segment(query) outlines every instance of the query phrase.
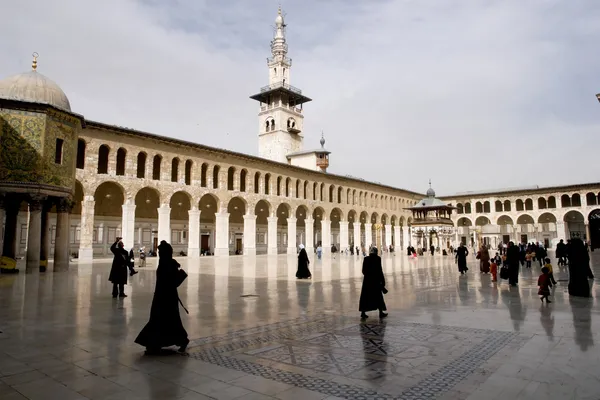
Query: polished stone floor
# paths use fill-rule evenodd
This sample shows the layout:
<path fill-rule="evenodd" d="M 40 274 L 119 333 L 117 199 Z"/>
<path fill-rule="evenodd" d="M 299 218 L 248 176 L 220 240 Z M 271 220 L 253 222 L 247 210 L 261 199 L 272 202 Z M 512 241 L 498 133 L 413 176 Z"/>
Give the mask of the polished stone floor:
<path fill-rule="evenodd" d="M 156 258 L 129 281 L 126 299 L 112 299 L 108 280 L 110 260 L 98 260 L 91 264 L 72 264 L 70 272 L 37 274 L 0 275 L 0 399 L 115 399 L 408 399 L 600 399 L 600 315 L 597 300 L 600 290 L 593 285 L 594 299 L 571 299 L 566 292 L 566 271 L 555 270 L 559 282 L 550 305 L 540 304 L 536 286 L 539 267 L 521 272 L 519 288 L 509 288 L 506 282 L 492 283 L 489 275 L 481 275 L 472 256 L 468 276 L 461 277 L 451 257 L 427 256 L 414 260 L 400 254 L 382 257 L 389 291 L 386 298 L 390 316 L 381 322 L 374 311 L 364 324 L 356 312 L 361 283 L 361 259 L 343 255 L 316 260 L 311 256 L 312 281 L 294 279 L 296 257 L 283 255 L 247 257 L 179 259 L 190 276 L 180 289 L 180 297 L 191 313 L 181 315 L 192 342 L 186 355 L 143 356 L 143 349 L 132 342 L 147 320 L 155 281 Z M 600 278 L 600 255 L 592 253 L 594 271 Z"/>

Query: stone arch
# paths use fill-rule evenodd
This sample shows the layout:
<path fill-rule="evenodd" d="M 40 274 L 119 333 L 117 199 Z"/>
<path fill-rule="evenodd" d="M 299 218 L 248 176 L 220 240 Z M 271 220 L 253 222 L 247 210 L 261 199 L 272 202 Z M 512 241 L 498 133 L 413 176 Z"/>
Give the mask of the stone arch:
<path fill-rule="evenodd" d="M 548 201 L 547 208 L 550 209 L 555 209 L 557 208 L 556 203 L 556 199 L 554 196 L 550 196 L 548 197 Z"/>
<path fill-rule="evenodd" d="M 571 207 L 571 199 L 569 195 L 567 194 L 563 194 L 561 197 L 561 207 L 565 208 L 567 207 Z"/>
<path fill-rule="evenodd" d="M 471 214 L 472 213 L 471 204 L 470 202 L 466 202 L 464 205 L 464 213 L 469 214 Z"/>
<path fill-rule="evenodd" d="M 548 208 L 547 206 L 547 202 L 546 198 L 542 197 L 539 197 L 538 200 L 538 209 L 544 209 Z"/>
<path fill-rule="evenodd" d="M 528 211 L 532 211 L 533 209 L 533 200 L 531 198 L 527 198 L 525 201 L 525 210 Z"/>
<path fill-rule="evenodd" d="M 586 195 L 586 204 L 589 206 L 594 206 L 598 204 L 597 198 L 596 194 L 592 192 L 588 192 Z"/>
<path fill-rule="evenodd" d="M 464 212 L 464 208 L 462 203 L 457 203 L 456 206 L 457 210 L 457 214 L 463 214 Z"/>
<path fill-rule="evenodd" d="M 503 210 L 503 205 L 502 201 L 498 200 L 496 200 L 495 203 L 495 212 L 502 212 Z"/>
<path fill-rule="evenodd" d="M 579 221 L 583 222 L 585 221 L 585 217 L 581 211 L 577 210 L 571 210 L 566 212 L 565 212 L 562 219 L 564 222 L 575 221 Z"/>
<path fill-rule="evenodd" d="M 116 182 L 110 181 L 105 181 L 96 188 L 94 192 L 95 203 L 94 210 L 94 216 L 117 217 L 122 217 L 122 209 L 125 199 L 125 191 L 123 187 Z"/>
<path fill-rule="evenodd" d="M 379 223 L 380 219 L 380 217 L 378 213 L 377 212 L 373 212 L 371 215 L 369 223 L 370 222 L 371 224 L 375 224 Z"/>
<path fill-rule="evenodd" d="M 459 226 L 473 226 L 473 224 L 470 218 L 466 217 L 462 217 L 458 219 L 456 225 Z"/>
<path fill-rule="evenodd" d="M 323 183 L 321 183 L 320 188 L 320 196 L 319 198 L 321 202 L 324 202 L 325 200 L 325 184 Z"/>
<path fill-rule="evenodd" d="M 481 216 L 476 219 L 475 224 L 477 226 L 483 226 L 491 224 L 491 222 L 489 218 L 484 216 Z"/>
<path fill-rule="evenodd" d="M 581 197 L 579 193 L 574 193 L 571 197 L 571 206 L 574 207 L 581 207 Z"/>
<path fill-rule="evenodd" d="M 300 179 L 296 179 L 295 190 L 295 198 L 299 199 L 300 197 L 301 183 Z"/>
<path fill-rule="evenodd" d="M 331 229 L 340 229 L 340 224 L 342 223 L 340 222 L 344 220 L 344 214 L 340 208 L 334 207 L 329 214 L 329 219 L 331 222 Z"/>
<path fill-rule="evenodd" d="M 310 215 L 310 211 L 306 205 L 299 205 L 296 209 L 295 214 L 297 227 L 305 227 L 305 223 L 306 217 Z"/>
<path fill-rule="evenodd" d="M 483 205 L 483 209 L 484 213 L 490 213 L 491 211 L 491 206 L 489 201 L 484 201 Z"/>
<path fill-rule="evenodd" d="M 535 222 L 534 218 L 530 215 L 526 213 L 519 214 L 516 221 L 517 225 L 527 225 L 534 224 Z"/>
<path fill-rule="evenodd" d="M 512 207 L 511 208 L 511 204 L 510 200 L 505 200 L 504 203 L 504 212 L 510 212 Z"/>
<path fill-rule="evenodd" d="M 354 205 L 352 194 L 352 189 L 348 188 L 346 192 L 346 204 L 350 205 Z"/>
<path fill-rule="evenodd" d="M 390 218 L 390 222 L 392 226 L 398 226 L 397 224 L 398 218 L 394 213 Z"/>
<path fill-rule="evenodd" d="M 255 214 L 257 216 L 256 221 L 256 225 L 268 225 L 268 219 L 271 215 L 273 207 L 267 200 L 261 199 L 256 204 L 254 208 Z"/>
<path fill-rule="evenodd" d="M 317 246 L 321 245 L 322 241 L 322 226 L 321 222 L 326 214 L 325 210 L 322 207 L 318 206 L 313 210 L 312 218 L 314 219 L 313 232 L 316 238 L 314 242 L 316 247 Z"/>
<path fill-rule="evenodd" d="M 389 220 L 389 218 L 387 214 L 385 213 L 383 213 L 381 217 L 381 224 L 384 225 L 388 224 Z"/>
<path fill-rule="evenodd" d="M 291 217 L 292 217 L 292 208 L 289 203 L 283 202 L 279 204 L 278 205 L 276 211 L 276 215 L 278 219 L 277 222 L 278 226 L 282 226 L 287 227 L 287 219 Z"/>
<path fill-rule="evenodd" d="M 216 215 L 220 210 L 220 199 L 215 194 L 211 193 L 206 193 L 198 200 L 198 208 L 201 212 L 200 215 L 200 219 L 201 223 L 216 223 Z"/>
<path fill-rule="evenodd" d="M 538 217 L 538 223 L 555 223 L 557 222 L 557 218 L 556 217 L 553 213 L 547 212 L 543 213 Z"/>
<path fill-rule="evenodd" d="M 188 212 L 190 211 L 192 204 L 192 197 L 189 193 L 185 191 L 180 190 L 172 194 L 169 201 L 170 209 L 170 221 L 189 221 L 189 216 Z"/>
<path fill-rule="evenodd" d="M 303 199 L 306 200 L 308 199 L 309 186 L 309 182 L 308 181 L 304 181 L 303 188 Z"/>
<path fill-rule="evenodd" d="M 569 238 L 578 238 L 584 240 L 588 240 L 586 230 L 585 224 L 586 220 L 585 216 L 578 210 L 571 210 L 564 213 L 563 219 L 565 226 Z"/>
<path fill-rule="evenodd" d="M 398 221 L 399 225 L 399 226 L 404 227 L 405 223 L 405 219 L 404 216 L 400 216 Z"/>
<path fill-rule="evenodd" d="M 236 168 L 232 166 L 230 166 L 227 171 L 227 190 L 229 191 L 233 191 L 235 187 L 235 178 Z"/>
<path fill-rule="evenodd" d="M 229 214 L 229 223 L 234 224 L 243 225 L 244 221 L 244 216 L 247 212 L 248 206 L 247 200 L 240 196 L 234 196 L 229 199 L 227 206 L 227 211 Z"/>
<path fill-rule="evenodd" d="M 483 206 L 482 202 L 478 201 L 477 201 L 475 205 L 476 211 L 476 213 L 483 213 Z"/>
<path fill-rule="evenodd" d="M 158 209 L 161 205 L 161 199 L 160 192 L 155 188 L 149 186 L 145 186 L 138 191 L 135 196 L 135 219 L 158 219 Z"/>
<path fill-rule="evenodd" d="M 524 201 L 521 199 L 517 199 L 515 202 L 515 207 L 517 212 L 522 211 L 526 210 L 525 209 Z"/>
<path fill-rule="evenodd" d="M 497 220 L 496 224 L 499 225 L 508 225 L 513 226 L 514 224 L 514 220 L 508 215 L 505 214 L 498 217 Z"/>

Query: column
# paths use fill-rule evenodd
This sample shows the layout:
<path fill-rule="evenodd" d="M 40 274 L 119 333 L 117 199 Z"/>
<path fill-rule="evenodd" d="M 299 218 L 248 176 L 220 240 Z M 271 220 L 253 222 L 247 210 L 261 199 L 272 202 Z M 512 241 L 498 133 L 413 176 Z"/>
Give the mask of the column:
<path fill-rule="evenodd" d="M 27 243 L 26 266 L 26 272 L 31 272 L 35 270 L 39 270 L 40 264 L 41 238 L 41 217 L 43 201 L 43 198 L 33 197 L 29 201 L 29 212 L 28 235 Z"/>
<path fill-rule="evenodd" d="M 394 226 L 394 251 L 397 252 L 399 251 L 402 252 L 401 239 L 401 227 L 399 226 Z"/>
<path fill-rule="evenodd" d="M 305 220 L 305 248 L 307 252 L 309 255 L 314 253 L 314 219 L 311 217 L 306 217 Z"/>
<path fill-rule="evenodd" d="M 287 235 L 288 239 L 287 248 L 287 254 L 293 255 L 297 254 L 296 237 L 296 230 L 297 218 L 287 218 Z"/>
<path fill-rule="evenodd" d="M 389 247 L 392 241 L 392 226 L 388 224 L 383 226 L 385 227 L 385 245 L 389 250 Z"/>
<path fill-rule="evenodd" d="M 275 255 L 278 253 L 277 240 L 277 216 L 267 217 L 268 221 L 267 246 L 267 253 L 270 254 Z"/>
<path fill-rule="evenodd" d="M 70 212 L 72 208 L 72 202 L 68 199 L 62 198 L 56 206 L 57 211 L 56 228 L 54 258 L 54 272 L 67 271 L 69 268 L 69 244 Z"/>
<path fill-rule="evenodd" d="M 566 232 L 565 227 L 566 229 L 565 223 L 562 221 L 557 221 L 556 225 L 557 235 L 557 239 L 561 239 L 566 242 L 567 238 Z"/>
<path fill-rule="evenodd" d="M 458 228 L 456 228 L 455 233 L 455 238 L 454 245 L 453 245 L 456 249 L 459 246 L 460 242 L 459 234 L 458 232 Z"/>
<path fill-rule="evenodd" d="M 200 257 L 200 217 L 201 211 L 195 206 L 190 210 L 188 212 L 189 219 L 188 224 L 189 228 L 188 233 L 188 252 L 187 250 L 188 257 Z"/>
<path fill-rule="evenodd" d="M 245 255 L 256 255 L 256 220 L 257 216 L 248 214 L 243 216 L 244 220 L 243 241 L 243 250 Z"/>
<path fill-rule="evenodd" d="M 585 228 L 586 236 L 585 241 L 588 242 L 590 241 L 590 232 L 589 223 L 585 223 Z"/>
<path fill-rule="evenodd" d="M 365 228 L 365 241 L 364 245 L 368 253 L 369 248 L 371 245 L 375 245 L 376 244 L 371 242 L 373 242 L 372 235 L 372 224 L 370 223 L 366 223 L 364 224 Z"/>
<path fill-rule="evenodd" d="M 518 225 L 514 225 L 513 228 L 513 234 L 514 238 L 513 242 L 518 245 L 520 242 L 518 227 Z"/>
<path fill-rule="evenodd" d="M 323 252 L 324 254 L 331 253 L 331 222 L 332 221 L 323 219 L 322 221 L 321 219 L 321 236 L 322 246 Z"/>
<path fill-rule="evenodd" d="M 47 199 L 42 209 L 41 220 L 41 229 L 40 252 L 40 256 L 39 271 L 44 272 L 47 270 L 48 260 L 50 232 L 49 215 L 49 211 L 51 208 L 51 204 Z"/>
<path fill-rule="evenodd" d="M 215 250 L 214 252 L 215 256 L 229 256 L 229 213 L 225 212 L 220 212 L 215 214 L 215 222 L 216 226 L 215 233 Z"/>
<path fill-rule="evenodd" d="M 349 240 L 349 230 L 348 221 L 342 221 L 341 219 L 340 224 L 340 250 L 339 248 L 340 253 L 344 251 L 349 248 L 350 245 Z"/>
<path fill-rule="evenodd" d="M 4 207 L 4 198 L 0 196 L 0 234 L 2 231 L 2 227 L 4 223 L 5 212 Z M 3 239 L 4 239 L 2 235 L 0 235 L 0 257 L 1 255 L 1 251 L 3 243 Z"/>
<path fill-rule="evenodd" d="M 93 240 L 94 218 L 95 201 L 93 196 L 85 196 L 82 202 L 80 240 L 80 244 L 78 257 L 80 261 L 91 261 L 93 258 Z"/>
<path fill-rule="evenodd" d="M 131 203 L 131 200 L 126 200 L 126 202 L 122 207 L 122 215 L 121 234 L 124 247 L 127 251 L 134 247 L 135 231 L 134 233 L 135 217 L 135 211 L 136 205 Z M 159 227 L 160 225 L 160 208 L 159 210 Z"/>
<path fill-rule="evenodd" d="M 356 250 L 356 247 L 359 247 L 359 251 L 361 247 L 360 232 L 360 222 L 355 220 L 353 224 L 354 230 L 354 250 Z"/>
<path fill-rule="evenodd" d="M 171 210 L 169 204 L 162 204 L 158 209 L 158 240 L 159 244 L 163 240 L 169 243 L 171 242 L 170 215 Z M 127 249 L 127 244 L 125 244 L 125 245 Z"/>
<path fill-rule="evenodd" d="M 473 245 L 474 249 L 479 249 L 478 242 L 477 231 L 475 230 L 473 230 Z"/>
<path fill-rule="evenodd" d="M 409 228 L 407 226 L 403 226 L 402 228 L 403 246 L 403 251 L 406 250 L 406 249 L 411 243 L 409 232 Z"/>
<path fill-rule="evenodd" d="M 16 265 L 16 258 L 17 232 L 18 216 L 20 204 L 20 199 L 8 197 L 4 200 L 5 220 L 5 228 L 2 252 L 2 257 L 0 260 L 0 268 L 3 273 L 18 272 Z"/>

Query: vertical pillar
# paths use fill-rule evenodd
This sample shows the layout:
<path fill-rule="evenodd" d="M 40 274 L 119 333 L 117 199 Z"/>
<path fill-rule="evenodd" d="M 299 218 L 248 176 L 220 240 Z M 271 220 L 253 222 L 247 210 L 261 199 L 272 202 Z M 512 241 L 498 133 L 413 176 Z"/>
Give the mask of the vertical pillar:
<path fill-rule="evenodd" d="M 51 207 L 51 204 L 47 199 L 42 208 L 41 221 L 41 229 L 40 252 L 40 256 L 39 271 L 44 273 L 47 269 L 48 261 L 50 232 L 49 215 L 49 211 Z"/>
<path fill-rule="evenodd" d="M 401 252 L 402 251 L 401 240 L 401 227 L 399 226 L 394 226 L 394 250 L 395 252 L 399 251 Z"/>
<path fill-rule="evenodd" d="M 297 218 L 287 218 L 287 235 L 288 239 L 287 248 L 287 254 L 293 255 L 297 254 L 296 231 Z"/>
<path fill-rule="evenodd" d="M 2 231 L 2 227 L 4 223 L 5 212 L 4 207 L 4 199 L 1 195 L 0 198 L 0 234 Z M 0 235 L 0 250 L 2 249 L 3 241 L 4 240 L 3 235 Z M 1 255 L 1 250 L 0 252 L 0 257 Z"/>
<path fill-rule="evenodd" d="M 392 241 L 392 226 L 388 224 L 386 225 L 385 226 L 385 245 L 389 250 L 389 247 Z"/>
<path fill-rule="evenodd" d="M 473 230 L 473 246 L 474 250 L 479 249 L 478 242 L 477 230 Z"/>
<path fill-rule="evenodd" d="M 121 234 L 124 247 L 128 252 L 134 245 L 135 231 L 134 233 L 135 217 L 135 211 L 136 205 L 131 203 L 131 200 L 126 200 L 122 207 L 122 215 Z M 159 216 L 160 219 L 160 213 Z"/>
<path fill-rule="evenodd" d="M 314 219 L 309 216 L 305 218 L 305 248 L 308 254 L 312 254 L 314 251 Z"/>
<path fill-rule="evenodd" d="M 200 257 L 200 217 L 201 211 L 195 206 L 190 210 L 188 212 L 189 219 L 188 224 L 189 228 L 188 235 L 188 252 L 187 250 L 188 257 Z"/>
<path fill-rule="evenodd" d="M 331 251 L 331 222 L 330 220 L 322 219 L 321 222 L 321 238 L 323 253 L 330 253 Z"/>
<path fill-rule="evenodd" d="M 29 213 L 28 234 L 26 260 L 26 272 L 31 272 L 39 269 L 40 265 L 41 237 L 41 217 L 43 202 L 44 198 L 35 197 L 29 198 Z"/>
<path fill-rule="evenodd" d="M 20 204 L 20 199 L 18 198 L 7 197 L 4 201 L 5 219 L 5 228 L 2 252 L 2 257 L 0 260 L 0 264 L 1 272 L 5 273 L 9 272 L 19 272 L 16 268 L 16 260 L 17 230 L 18 216 Z"/>
<path fill-rule="evenodd" d="M 456 228 L 455 233 L 455 238 L 454 247 L 457 248 L 459 246 L 460 242 L 459 234 L 458 232 L 458 228 Z"/>
<path fill-rule="evenodd" d="M 361 246 L 361 242 L 360 227 L 360 222 L 358 221 L 354 221 L 353 225 L 354 229 L 354 245 L 355 251 L 357 246 L 358 246 L 360 250 Z"/>
<path fill-rule="evenodd" d="M 339 251 L 342 252 L 349 248 L 350 243 L 349 242 L 349 226 L 348 221 L 345 221 L 341 220 L 340 223 L 340 247 Z"/>
<path fill-rule="evenodd" d="M 557 239 L 561 239 L 566 242 L 567 238 L 566 232 L 565 228 L 566 228 L 565 224 L 563 221 L 559 221 L 556 223 Z"/>
<path fill-rule="evenodd" d="M 70 212 L 72 208 L 72 202 L 68 199 L 61 199 L 56 206 L 57 211 L 55 243 L 54 258 L 54 272 L 67 271 L 69 268 L 69 238 Z"/>
<path fill-rule="evenodd" d="M 373 243 L 372 234 L 372 224 L 370 223 L 366 223 L 364 224 L 365 228 L 365 241 L 364 245 L 368 253 L 368 250 L 371 245 L 375 245 L 375 243 Z"/>
<path fill-rule="evenodd" d="M 518 225 L 514 225 L 513 228 L 513 229 L 514 242 L 517 246 L 520 242 L 519 234 Z"/>
<path fill-rule="evenodd" d="M 244 248 L 243 249 L 245 255 L 256 255 L 256 215 L 247 214 L 243 216 L 244 220 L 243 243 Z"/>
<path fill-rule="evenodd" d="M 95 201 L 93 196 L 85 196 L 82 203 L 81 217 L 80 244 L 78 258 L 82 261 L 91 261 L 93 258 L 93 238 L 94 216 Z"/>
<path fill-rule="evenodd" d="M 589 223 L 585 223 L 585 233 L 586 235 L 585 242 L 589 242 L 590 240 L 590 232 Z M 583 197 L 585 197 L 584 195 Z"/>
<path fill-rule="evenodd" d="M 402 251 L 406 250 L 407 247 L 411 245 L 411 242 L 409 233 L 409 229 L 407 226 L 403 226 L 402 229 L 402 233 L 403 241 L 402 245 L 403 247 Z"/>
<path fill-rule="evenodd" d="M 214 252 L 215 256 L 229 256 L 229 213 L 225 212 L 220 212 L 215 214 L 216 231 L 215 232 L 215 250 Z"/>
<path fill-rule="evenodd" d="M 169 243 L 171 242 L 170 212 L 172 210 L 168 204 L 162 204 L 158 209 L 158 241 L 159 243 L 163 240 Z M 126 249 L 128 245 L 125 243 Z"/>
<path fill-rule="evenodd" d="M 267 253 L 276 255 L 278 253 L 277 238 L 277 216 L 272 216 L 267 218 L 268 219 L 267 248 Z"/>

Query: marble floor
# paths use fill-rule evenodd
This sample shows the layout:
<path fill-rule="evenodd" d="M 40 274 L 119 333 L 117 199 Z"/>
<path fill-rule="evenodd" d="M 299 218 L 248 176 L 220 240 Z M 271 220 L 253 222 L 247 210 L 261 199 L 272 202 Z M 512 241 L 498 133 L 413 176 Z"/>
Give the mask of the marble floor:
<path fill-rule="evenodd" d="M 461 277 L 451 257 L 425 256 L 414 261 L 401 254 L 389 255 L 382 257 L 389 293 L 385 296 L 390 316 L 381 322 L 374 311 L 365 323 L 360 322 L 357 306 L 361 285 L 361 258 L 342 255 L 316 260 L 311 256 L 312 281 L 294 279 L 296 264 L 295 256 L 239 256 L 224 258 L 179 259 L 189 276 L 178 292 L 190 315 L 182 311 L 182 319 L 192 341 L 186 355 L 143 356 L 144 349 L 132 342 L 148 318 L 155 280 L 156 259 L 152 259 L 126 286 L 127 299 L 112 299 L 108 277 L 111 260 L 98 260 L 88 264 L 74 262 L 69 272 L 0 275 L 0 400 L 75 399 L 354 399 L 600 399 L 600 310 L 597 303 L 600 291 L 594 284 L 592 299 L 570 298 L 566 292 L 566 271 L 555 270 L 558 281 L 550 305 L 540 304 L 536 286 L 539 269 L 521 271 L 519 288 L 509 288 L 506 282 L 492 283 L 489 275 L 480 275 L 475 258 L 470 256 L 468 276 Z M 594 273 L 600 278 L 600 253 L 592 253 Z"/>

